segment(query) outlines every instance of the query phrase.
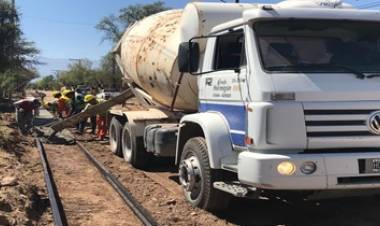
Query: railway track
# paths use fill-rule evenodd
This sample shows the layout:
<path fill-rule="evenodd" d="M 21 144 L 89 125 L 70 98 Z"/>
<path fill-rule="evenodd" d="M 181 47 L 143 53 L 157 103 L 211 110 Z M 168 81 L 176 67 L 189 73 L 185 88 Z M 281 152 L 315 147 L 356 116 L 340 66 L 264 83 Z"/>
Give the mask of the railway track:
<path fill-rule="evenodd" d="M 36 141 L 43 168 L 44 172 L 44 177 L 46 184 L 49 199 L 53 215 L 54 224 L 57 226 L 64 226 L 68 225 L 66 217 L 61 200 L 58 193 L 57 187 L 54 180 L 46 154 L 45 149 L 40 139 L 37 138 Z"/>
<path fill-rule="evenodd" d="M 143 225 L 150 226 L 155 226 L 159 224 L 156 221 L 152 216 L 131 194 L 128 189 L 93 156 L 80 142 L 77 142 L 77 145 L 90 162 L 98 171 L 102 176 L 112 187 L 118 194 L 124 202 L 138 219 L 140 220 Z M 36 141 L 44 171 L 44 175 L 48 193 L 49 200 L 51 205 L 55 225 L 59 226 L 63 226 L 68 225 L 64 208 L 63 207 L 54 179 L 45 150 L 44 146 L 41 141 L 37 137 Z"/>

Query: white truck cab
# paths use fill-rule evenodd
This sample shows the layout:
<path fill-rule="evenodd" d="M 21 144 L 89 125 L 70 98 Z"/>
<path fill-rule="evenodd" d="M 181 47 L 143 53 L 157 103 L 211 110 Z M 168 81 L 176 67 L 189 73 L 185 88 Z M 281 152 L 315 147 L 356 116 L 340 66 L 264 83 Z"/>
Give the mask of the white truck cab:
<path fill-rule="evenodd" d="M 199 113 L 186 115 L 181 119 L 177 152 L 177 161 L 185 143 L 181 141 L 181 133 L 188 133 L 187 129 L 194 130 L 194 124 L 200 126 L 204 136 L 211 168 L 236 172 L 237 180 L 235 184 L 213 183 L 214 187 L 236 195 L 236 184 L 242 185 L 248 190 L 290 190 L 297 191 L 380 188 L 380 12 L 354 9 L 337 1 L 286 1 L 277 5 L 261 5 L 244 11 L 242 18 L 216 26 L 208 36 L 196 37 L 189 42 L 181 45 L 183 53 L 188 53 L 189 58 L 180 55 L 179 67 L 182 72 L 191 72 L 198 77 L 199 97 Z M 180 177 L 183 184 L 189 184 L 192 179 L 189 175 L 196 177 L 198 165 L 191 156 L 182 160 L 182 173 Z M 200 59 L 197 41 L 206 38 L 207 42 L 202 64 L 198 69 L 196 62 Z"/>

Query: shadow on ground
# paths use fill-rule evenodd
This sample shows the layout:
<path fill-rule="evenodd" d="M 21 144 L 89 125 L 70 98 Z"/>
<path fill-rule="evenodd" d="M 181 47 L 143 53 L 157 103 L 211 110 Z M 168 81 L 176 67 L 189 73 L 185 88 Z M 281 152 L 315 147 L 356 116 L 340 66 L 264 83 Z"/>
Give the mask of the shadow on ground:
<path fill-rule="evenodd" d="M 215 213 L 216 216 L 231 223 L 239 225 L 252 225 L 263 226 L 275 225 L 298 226 L 350 226 L 376 226 L 380 225 L 380 199 L 373 196 L 365 197 L 347 198 L 313 201 L 296 202 L 296 204 L 292 204 L 279 200 L 256 199 L 254 200 L 233 198 L 227 210 L 221 212 Z M 152 160 L 149 168 L 145 171 L 152 172 L 169 172 L 174 174 L 168 178 L 178 183 L 177 168 L 174 164 L 174 159 L 170 158 L 159 158 Z"/>

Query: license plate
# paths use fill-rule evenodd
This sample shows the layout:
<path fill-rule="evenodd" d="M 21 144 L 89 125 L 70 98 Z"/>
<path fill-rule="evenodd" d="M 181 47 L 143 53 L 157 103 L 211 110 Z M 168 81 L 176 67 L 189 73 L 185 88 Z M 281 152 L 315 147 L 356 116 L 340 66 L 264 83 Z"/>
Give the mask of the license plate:
<path fill-rule="evenodd" d="M 363 159 L 359 160 L 359 167 L 361 172 L 359 173 L 380 173 L 380 158 L 373 158 L 369 159 Z"/>

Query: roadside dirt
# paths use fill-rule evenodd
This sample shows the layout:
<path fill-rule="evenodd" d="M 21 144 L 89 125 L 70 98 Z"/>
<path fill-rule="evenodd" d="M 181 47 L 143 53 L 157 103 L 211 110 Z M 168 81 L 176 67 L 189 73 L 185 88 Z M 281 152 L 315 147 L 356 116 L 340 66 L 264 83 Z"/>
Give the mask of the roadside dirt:
<path fill-rule="evenodd" d="M 19 136 L 15 125 L 14 114 L 6 113 L 0 113 L 0 225 L 53 225 L 51 212 L 48 199 L 43 176 L 43 172 L 38 153 L 34 145 L 34 141 L 32 137 L 23 137 Z"/>
<path fill-rule="evenodd" d="M 95 167 L 90 164 L 82 152 L 74 145 L 69 146 L 61 145 L 44 145 L 47 155 L 57 186 L 68 221 L 69 225 L 87 225 L 91 226 L 96 225 L 102 226 L 127 225 L 141 225 L 140 221 L 136 218 L 131 210 L 124 204 L 122 200 L 109 184 L 105 181 Z"/>

